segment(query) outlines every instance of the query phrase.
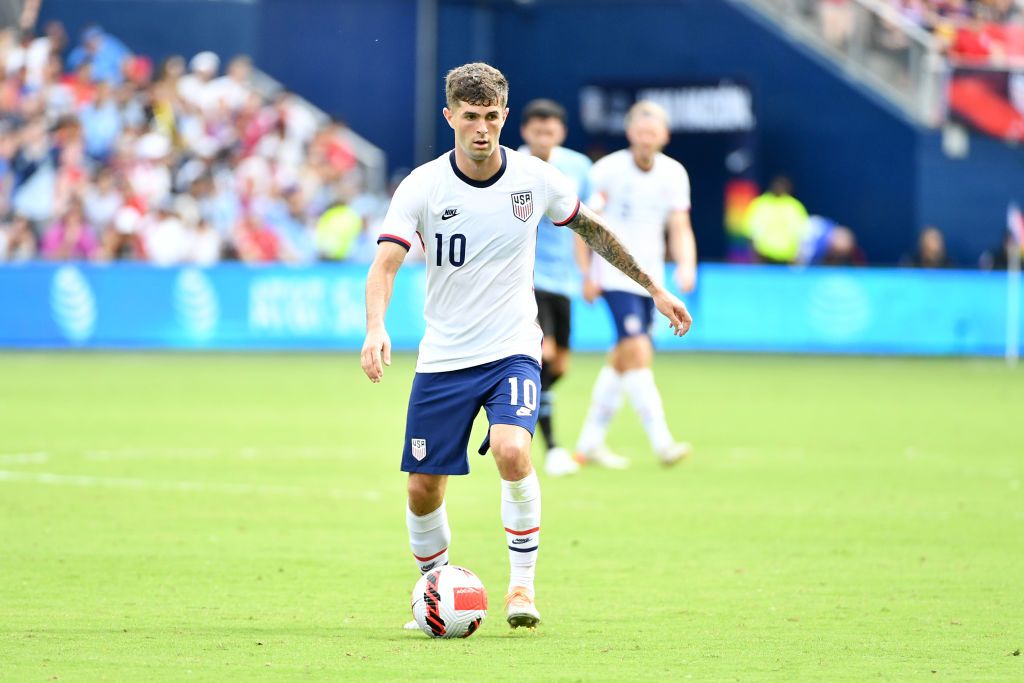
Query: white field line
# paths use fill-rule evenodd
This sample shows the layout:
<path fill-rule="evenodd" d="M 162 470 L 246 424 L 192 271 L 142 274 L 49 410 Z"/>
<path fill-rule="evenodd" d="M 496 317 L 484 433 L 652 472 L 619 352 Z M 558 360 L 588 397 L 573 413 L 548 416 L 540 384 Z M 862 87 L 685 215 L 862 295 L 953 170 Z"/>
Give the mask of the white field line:
<path fill-rule="evenodd" d="M 164 459 L 211 459 L 219 457 L 235 457 L 248 460 L 265 459 L 341 459 L 348 455 L 358 455 L 357 450 L 344 448 L 290 447 L 271 448 L 259 447 L 246 447 L 239 449 L 219 449 L 196 447 L 147 447 L 141 448 L 130 447 L 109 449 L 91 449 L 83 451 L 82 455 L 86 460 L 95 461 Z"/>
<path fill-rule="evenodd" d="M 321 491 L 289 486 L 272 486 L 237 483 L 221 483 L 194 481 L 159 481 L 143 479 L 60 474 L 43 472 L 22 472 L 6 470 L 0 470 L 0 482 L 82 487 L 87 488 L 112 488 L 139 491 L 158 491 L 171 492 L 285 496 L 305 497 L 325 495 L 330 498 L 339 499 L 352 499 L 374 501 L 381 497 L 378 491 L 353 492 L 336 489 Z"/>

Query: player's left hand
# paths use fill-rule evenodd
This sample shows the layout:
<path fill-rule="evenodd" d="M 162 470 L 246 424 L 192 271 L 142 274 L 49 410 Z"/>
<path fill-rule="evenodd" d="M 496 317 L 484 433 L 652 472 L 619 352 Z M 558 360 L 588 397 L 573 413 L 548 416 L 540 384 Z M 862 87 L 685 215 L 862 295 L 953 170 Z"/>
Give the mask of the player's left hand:
<path fill-rule="evenodd" d="M 688 332 L 692 324 L 692 318 L 683 302 L 664 288 L 659 288 L 653 295 L 654 302 L 659 312 L 669 319 L 673 331 L 676 336 L 683 336 Z"/>
<path fill-rule="evenodd" d="M 583 283 L 583 296 L 585 301 L 592 304 L 601 296 L 601 288 L 597 283 L 587 277 Z"/>
<path fill-rule="evenodd" d="M 695 267 L 685 266 L 678 266 L 675 271 L 675 281 L 680 291 L 686 294 L 693 292 L 696 286 L 697 274 Z"/>

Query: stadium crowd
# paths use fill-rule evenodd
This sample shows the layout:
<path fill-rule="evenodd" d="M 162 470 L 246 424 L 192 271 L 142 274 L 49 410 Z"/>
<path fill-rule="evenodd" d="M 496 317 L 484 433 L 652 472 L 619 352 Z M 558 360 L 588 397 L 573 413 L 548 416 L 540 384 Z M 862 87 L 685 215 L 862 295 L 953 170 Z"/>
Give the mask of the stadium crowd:
<path fill-rule="evenodd" d="M 70 46 L 63 25 L 52 21 L 43 32 L 5 30 L 0 40 L 0 261 L 48 260 L 133 260 L 165 265 L 184 263 L 209 264 L 225 259 L 258 262 L 308 263 L 319 259 L 363 258 L 373 245 L 363 228 L 384 210 L 379 199 L 363 191 L 362 172 L 338 122 L 319 122 L 310 107 L 285 91 L 265 95 L 254 86 L 252 64 L 246 56 L 234 57 L 222 72 L 219 56 L 205 51 L 190 58 L 173 57 L 156 66 L 147 57 L 133 54 L 119 39 L 95 26 L 84 31 L 77 45 Z"/>
<path fill-rule="evenodd" d="M 886 0 L 901 16 L 938 37 L 946 47 L 949 54 L 960 62 L 1005 64 L 1024 57 L 1024 4 L 1019 0 Z M 854 0 L 816 0 L 818 13 L 824 37 L 834 45 L 843 46 L 854 30 Z M 905 47 L 905 36 L 895 26 L 878 37 L 885 47 L 895 50 Z"/>

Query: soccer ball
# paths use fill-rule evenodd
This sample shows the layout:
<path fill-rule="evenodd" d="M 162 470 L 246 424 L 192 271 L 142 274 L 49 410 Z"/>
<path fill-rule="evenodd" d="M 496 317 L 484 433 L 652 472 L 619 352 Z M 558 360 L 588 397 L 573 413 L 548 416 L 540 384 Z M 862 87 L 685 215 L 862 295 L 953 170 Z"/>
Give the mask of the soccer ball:
<path fill-rule="evenodd" d="M 462 567 L 446 565 L 429 571 L 420 578 L 413 591 L 411 605 L 414 619 L 425 634 L 433 638 L 466 638 L 476 632 L 487 614 L 487 594 L 482 582 L 474 573 Z"/>

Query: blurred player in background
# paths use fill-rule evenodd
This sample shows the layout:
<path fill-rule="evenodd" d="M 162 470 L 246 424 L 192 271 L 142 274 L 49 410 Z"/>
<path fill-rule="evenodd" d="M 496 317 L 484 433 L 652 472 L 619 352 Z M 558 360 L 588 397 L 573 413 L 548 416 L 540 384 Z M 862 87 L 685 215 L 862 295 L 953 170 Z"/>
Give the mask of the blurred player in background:
<path fill-rule="evenodd" d="M 508 82 L 496 68 L 477 62 L 454 69 L 446 76 L 446 119 L 454 131 L 455 149 L 417 168 L 398 187 L 384 221 L 376 257 L 368 273 L 366 289 L 367 333 L 361 356 L 362 368 L 372 382 L 380 382 L 392 348 L 383 322 L 397 272 L 414 240 L 421 242 L 427 255 L 425 327 L 409 402 L 401 470 L 409 473 L 406 517 L 410 546 L 421 574 L 447 563 L 451 536 L 444 500 L 448 476 L 468 474 L 467 444 L 476 414 L 484 407 L 490 426 L 483 452 L 489 442 L 501 479 L 501 515 L 508 547 L 510 578 L 505 617 L 512 627 L 537 625 L 541 620 L 534 601 L 534 581 L 539 542 L 541 504 L 539 480 L 531 464 L 531 442 L 536 420 L 541 335 L 532 288 L 538 222 L 543 214 L 581 235 L 590 247 L 649 291 L 658 310 L 668 317 L 677 334 L 686 334 L 691 320 L 684 304 L 641 268 L 595 213 L 582 206 L 571 182 L 548 163 L 499 146 L 499 136 L 508 115 Z M 428 615 L 428 621 L 443 634 L 444 624 L 439 614 Z"/>
<path fill-rule="evenodd" d="M 580 295 L 580 270 L 585 264 L 580 259 L 581 251 L 575 244 L 580 238 L 571 232 L 555 226 L 548 217 L 542 217 L 539 225 L 534 280 L 539 322 L 544 335 L 542 350 L 541 389 L 538 411 L 538 422 L 548 448 L 545 459 L 545 471 L 552 476 L 565 476 L 576 472 L 580 468 L 568 450 L 558 447 L 553 428 L 553 386 L 567 371 L 570 352 L 571 315 L 571 297 Z M 560 146 L 567 135 L 567 117 L 565 109 L 556 102 L 544 98 L 530 101 L 522 110 L 520 134 L 526 144 L 518 151 L 527 152 L 551 164 L 573 182 L 579 197 L 589 197 L 588 177 L 592 164 L 587 156 Z"/>
<path fill-rule="evenodd" d="M 648 101 L 639 101 L 629 110 L 625 122 L 629 148 L 610 154 L 594 164 L 591 175 L 592 192 L 589 205 L 601 212 L 618 238 L 649 274 L 661 283 L 665 267 L 665 231 L 667 227 L 672 254 L 677 264 L 676 283 L 682 292 L 691 293 L 696 283 L 696 248 L 690 220 L 690 188 L 688 175 L 682 164 L 661 153 L 669 139 L 668 116 L 660 106 Z M 660 395 L 651 368 L 653 357 L 652 331 L 654 302 L 648 292 L 599 257 L 592 265 L 584 282 L 584 296 L 589 303 L 601 295 L 607 304 L 615 324 L 617 341 L 595 383 L 591 405 L 576 446 L 580 460 L 616 469 L 628 467 L 629 460 L 610 451 L 604 442 L 609 424 L 621 406 L 624 392 L 638 413 L 657 458 L 668 466 L 690 454 L 690 444 L 676 442 L 668 427 Z M 583 249 L 585 258 L 589 258 L 589 249 Z"/>

